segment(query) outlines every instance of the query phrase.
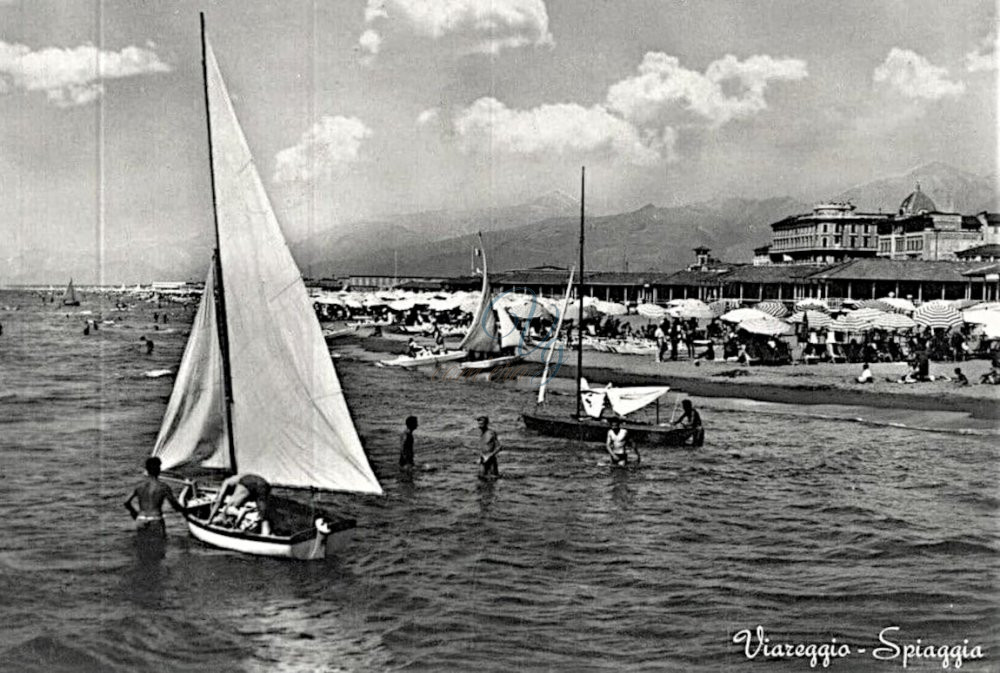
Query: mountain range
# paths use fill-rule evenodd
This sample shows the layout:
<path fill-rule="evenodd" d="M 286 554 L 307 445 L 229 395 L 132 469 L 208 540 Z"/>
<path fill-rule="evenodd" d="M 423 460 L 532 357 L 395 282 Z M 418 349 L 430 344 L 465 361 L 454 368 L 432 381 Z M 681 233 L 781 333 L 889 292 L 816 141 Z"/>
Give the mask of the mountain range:
<path fill-rule="evenodd" d="M 482 230 L 491 268 L 506 269 L 553 265 L 568 267 L 577 261 L 579 218 L 577 201 L 559 192 L 522 206 L 455 213 L 420 213 L 382 221 L 362 223 L 339 235 L 326 233 L 297 242 L 292 248 L 308 276 L 320 277 L 350 274 L 448 276 L 471 272 L 470 250 L 479 245 L 473 231 Z M 673 271 L 693 262 L 692 248 L 708 246 L 716 258 L 734 262 L 750 260 L 753 248 L 768 243 L 772 234 L 769 225 L 788 216 L 810 212 L 811 205 L 790 197 L 755 199 L 732 197 L 668 208 L 649 205 L 627 213 L 587 217 L 586 248 L 588 270 Z M 853 187 L 827 200 L 852 202 L 863 212 L 893 212 L 918 183 L 941 210 L 971 214 L 985 210 L 998 211 L 998 199 L 995 176 L 980 177 L 938 161 L 901 174 Z M 536 217 L 546 211 L 549 217 Z"/>

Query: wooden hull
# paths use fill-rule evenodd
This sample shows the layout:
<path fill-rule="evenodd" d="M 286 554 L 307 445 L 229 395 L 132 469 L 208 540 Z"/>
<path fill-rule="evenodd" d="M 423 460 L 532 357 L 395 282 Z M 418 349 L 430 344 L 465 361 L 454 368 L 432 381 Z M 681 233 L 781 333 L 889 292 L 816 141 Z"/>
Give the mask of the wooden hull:
<path fill-rule="evenodd" d="M 272 497 L 271 508 L 279 512 L 290 509 L 302 525 L 307 518 L 324 517 L 308 527 L 302 526 L 299 530 L 285 534 L 281 531 L 271 535 L 257 534 L 209 523 L 208 518 L 216 491 L 202 489 L 196 499 L 189 500 L 186 493 L 182 493 L 181 502 L 191 508 L 185 515 L 190 535 L 196 539 L 213 547 L 252 555 L 300 560 L 316 560 L 325 558 L 329 549 L 346 542 L 357 523 L 352 519 L 334 519 L 321 512 L 313 512 L 299 503 L 285 499 Z"/>
<path fill-rule="evenodd" d="M 444 362 L 460 360 L 468 355 L 465 351 L 447 351 L 443 353 L 424 356 L 412 357 L 403 355 L 393 359 L 380 361 L 379 364 L 383 366 L 392 367 L 411 368 L 426 365 L 432 365 Z"/>
<path fill-rule="evenodd" d="M 541 435 L 603 444 L 606 440 L 609 427 L 607 422 L 589 418 L 578 422 L 574 417 L 537 413 L 524 413 L 522 417 L 528 430 Z M 621 426 L 627 430 L 631 439 L 639 446 L 681 446 L 687 443 L 691 436 L 689 431 L 668 426 L 660 426 L 648 424 L 624 422 Z"/>

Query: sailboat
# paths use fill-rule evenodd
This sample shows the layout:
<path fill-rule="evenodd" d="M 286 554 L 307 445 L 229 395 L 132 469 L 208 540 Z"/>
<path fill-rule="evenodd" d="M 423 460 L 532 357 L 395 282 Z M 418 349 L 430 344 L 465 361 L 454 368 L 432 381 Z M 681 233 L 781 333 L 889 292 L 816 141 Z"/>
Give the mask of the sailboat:
<path fill-rule="evenodd" d="M 72 278 L 71 278 L 63 295 L 62 304 L 65 306 L 79 306 L 80 302 L 76 294 Z"/>
<path fill-rule="evenodd" d="M 279 488 L 382 494 L 382 490 L 364 452 L 300 272 L 291 255 L 260 178 L 205 31 L 202 14 L 202 49 L 216 243 L 216 251 L 153 452 L 167 471 L 201 461 L 201 465 L 231 473 L 254 473 Z M 271 496 L 271 534 L 229 527 L 208 519 L 218 488 L 200 487 L 189 478 L 180 496 L 190 534 L 208 545 L 249 554 L 300 559 L 322 559 L 333 536 L 356 526 L 352 519 L 332 517 L 290 497 Z"/>
<path fill-rule="evenodd" d="M 384 366 L 409 368 L 425 365 L 464 360 L 460 366 L 464 369 L 489 369 L 500 364 L 508 364 L 518 359 L 520 356 L 501 356 L 501 349 L 515 346 L 519 343 L 520 335 L 506 310 L 495 304 L 494 297 L 489 279 L 485 252 L 481 233 L 479 237 L 483 263 L 482 273 L 483 279 L 479 301 L 466 334 L 456 350 L 447 350 L 438 353 L 428 352 L 414 356 L 404 355 L 388 360 L 383 360 L 379 364 Z M 474 353 L 484 355 L 485 359 L 467 360 Z"/>
<path fill-rule="evenodd" d="M 622 425 L 636 444 L 646 446 L 681 446 L 689 435 L 685 430 L 659 424 L 659 401 L 671 389 L 665 386 L 615 387 L 610 384 L 601 389 L 592 389 L 583 376 L 583 363 L 582 348 L 584 336 L 583 323 L 585 287 L 584 280 L 585 202 L 585 168 L 581 173 L 581 196 L 579 254 L 579 273 L 578 295 L 579 299 L 576 378 L 576 410 L 574 414 L 558 414 L 550 412 L 542 406 L 545 401 L 545 387 L 549 377 L 549 365 L 556 345 L 555 337 L 547 355 L 537 403 L 535 410 L 523 413 L 522 418 L 528 430 L 541 435 L 590 442 L 606 442 L 609 425 L 603 418 L 606 407 L 610 407 L 613 413 L 622 419 Z M 656 423 L 648 423 L 632 420 L 627 417 L 654 403 L 657 404 Z M 557 337 L 568 306 L 570 291 L 569 287 L 555 333 Z"/>

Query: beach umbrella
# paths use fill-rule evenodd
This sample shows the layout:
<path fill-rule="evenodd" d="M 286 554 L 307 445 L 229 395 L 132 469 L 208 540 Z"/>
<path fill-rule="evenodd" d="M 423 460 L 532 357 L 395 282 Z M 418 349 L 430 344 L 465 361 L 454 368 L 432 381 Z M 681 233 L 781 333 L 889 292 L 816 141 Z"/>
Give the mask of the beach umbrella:
<path fill-rule="evenodd" d="M 775 301 L 763 301 L 755 305 L 754 308 L 764 312 L 776 318 L 782 318 L 788 316 L 790 313 L 788 309 L 783 303 Z"/>
<path fill-rule="evenodd" d="M 401 312 L 407 311 L 411 309 L 416 305 L 416 301 L 411 297 L 390 301 L 387 305 L 390 310 Z"/>
<path fill-rule="evenodd" d="M 859 311 L 853 311 L 840 316 L 829 325 L 828 329 L 841 332 L 859 332 L 868 330 L 873 328 L 872 322 L 856 315 Z"/>
<path fill-rule="evenodd" d="M 968 309 L 983 303 L 979 300 L 967 299 L 959 299 L 952 302 L 953 306 L 960 311 Z"/>
<path fill-rule="evenodd" d="M 911 313 L 917 309 L 912 302 L 906 299 L 895 297 L 885 297 L 878 300 L 890 306 L 890 311 L 907 313 Z"/>
<path fill-rule="evenodd" d="M 881 313 L 872 323 L 874 327 L 887 330 L 904 330 L 914 328 L 916 324 L 913 319 L 905 315 L 898 313 Z"/>
<path fill-rule="evenodd" d="M 741 302 L 738 299 L 724 298 L 707 304 L 715 317 L 718 317 L 731 310 L 739 308 Z"/>
<path fill-rule="evenodd" d="M 716 316 L 712 309 L 706 304 L 698 300 L 689 300 L 674 306 L 668 307 L 666 311 L 667 315 L 678 318 L 687 319 L 693 318 L 698 319 L 709 320 L 715 318 Z"/>
<path fill-rule="evenodd" d="M 924 304 L 914 312 L 913 318 L 917 325 L 925 327 L 949 329 L 949 328 L 961 325 L 963 322 L 962 314 L 956 309 L 948 303 L 938 301 Z"/>
<path fill-rule="evenodd" d="M 881 299 L 866 299 L 868 300 L 863 300 L 857 303 L 857 308 L 868 308 L 887 313 L 897 312 L 895 308 L 892 305 Z"/>
<path fill-rule="evenodd" d="M 764 318 L 752 318 L 739 323 L 738 329 L 746 331 L 750 333 L 771 336 L 786 335 L 791 334 L 794 330 L 793 326 L 779 319 L 772 317 Z"/>
<path fill-rule="evenodd" d="M 370 294 L 363 299 L 362 302 L 365 307 L 369 307 L 385 306 L 388 302 L 380 297 L 373 294 Z"/>
<path fill-rule="evenodd" d="M 719 317 L 721 320 L 732 323 L 741 323 L 745 320 L 773 317 L 761 311 L 750 308 L 740 308 L 728 312 Z"/>
<path fill-rule="evenodd" d="M 453 295 L 448 297 L 437 297 L 433 298 L 428 301 L 428 309 L 435 311 L 449 311 L 460 307 L 463 301 L 464 296 Z"/>
<path fill-rule="evenodd" d="M 627 314 L 629 309 L 623 304 L 613 302 L 598 300 L 594 306 L 602 314 L 610 316 L 618 316 Z"/>
<path fill-rule="evenodd" d="M 967 310 L 962 313 L 963 321 L 970 324 L 977 324 L 984 325 L 996 323 L 1000 323 L 1000 310 L 990 309 L 983 309 L 978 308 L 971 310 Z"/>
<path fill-rule="evenodd" d="M 829 305 L 825 301 L 821 299 L 808 298 L 799 301 L 795 305 L 795 309 L 798 311 L 808 310 L 815 311 L 821 311 L 828 314 L 830 311 Z"/>
<path fill-rule="evenodd" d="M 363 309 L 364 305 L 361 301 L 354 297 L 342 297 L 343 306 L 348 308 L 355 309 Z"/>
<path fill-rule="evenodd" d="M 540 301 L 534 301 L 529 299 L 519 298 L 516 302 L 505 305 L 506 310 L 513 316 L 522 319 L 545 318 L 553 318 L 552 314 L 544 303 Z"/>
<path fill-rule="evenodd" d="M 636 311 L 638 314 L 651 319 L 660 319 L 666 315 L 666 311 L 663 307 L 653 304 L 646 303 L 638 305 Z"/>
<path fill-rule="evenodd" d="M 872 323 L 882 316 L 886 315 L 888 313 L 874 308 L 865 307 L 854 310 L 848 313 L 854 320 Z"/>
<path fill-rule="evenodd" d="M 802 312 L 797 312 L 787 319 L 789 322 L 798 324 L 805 322 L 812 328 L 824 328 L 829 326 L 832 322 L 831 316 L 821 311 L 815 310 L 807 310 Z"/>

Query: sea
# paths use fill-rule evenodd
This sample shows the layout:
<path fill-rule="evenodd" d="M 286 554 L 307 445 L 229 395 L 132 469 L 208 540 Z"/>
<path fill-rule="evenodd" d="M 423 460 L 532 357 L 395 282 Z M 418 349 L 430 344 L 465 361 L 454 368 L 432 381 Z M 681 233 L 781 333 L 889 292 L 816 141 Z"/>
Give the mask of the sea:
<path fill-rule="evenodd" d="M 113 312 L 114 301 L 85 294 L 80 307 L 64 307 L 37 293 L 0 291 L 0 635 L 0 671 L 652 671 L 939 671 L 1000 670 L 1000 550 L 997 434 L 985 430 L 932 432 L 902 423 L 865 422 L 858 414 L 734 400 L 695 399 L 708 430 L 701 449 L 646 449 L 638 466 L 610 469 L 601 447 L 528 435 L 518 417 L 535 402 L 531 388 L 506 382 L 462 382 L 375 366 L 347 341 L 335 363 L 362 439 L 385 496 L 318 495 L 318 503 L 348 513 L 359 521 L 350 545 L 324 561 L 290 563 L 215 550 L 189 538 L 180 516 L 167 510 L 168 550 L 162 559 L 141 554 L 123 501 L 140 480 L 166 405 L 177 368 L 194 308 L 134 302 L 131 311 Z M 477 479 L 476 415 L 487 414 L 503 445 L 500 480 Z M 415 475 L 397 469 L 400 433 L 407 415 L 418 415 Z M 109 321 L 83 335 L 86 320 Z M 141 336 L 155 343 L 147 355 Z"/>

